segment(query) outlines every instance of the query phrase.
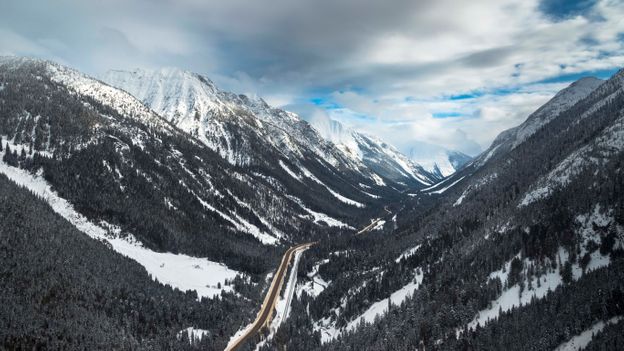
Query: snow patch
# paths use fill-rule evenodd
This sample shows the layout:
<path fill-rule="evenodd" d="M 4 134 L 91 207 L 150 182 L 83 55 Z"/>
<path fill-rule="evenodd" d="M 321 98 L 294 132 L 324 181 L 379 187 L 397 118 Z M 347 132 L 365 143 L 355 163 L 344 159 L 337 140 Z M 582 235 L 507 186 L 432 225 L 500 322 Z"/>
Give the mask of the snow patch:
<path fill-rule="evenodd" d="M 315 182 L 321 185 L 327 189 L 333 196 L 342 202 L 356 207 L 361 208 L 365 207 L 365 205 L 356 201 L 350 199 L 334 191 L 315 176 L 310 171 L 303 167 L 301 167 L 301 169 L 305 176 L 309 178 Z"/>
<path fill-rule="evenodd" d="M 296 203 L 313 218 L 313 221 L 318 224 L 322 222 L 329 226 L 334 227 L 339 227 L 343 228 L 354 229 L 353 227 L 341 221 L 319 212 L 314 211 L 306 207 L 301 200 L 292 196 L 285 195 Z"/>
<path fill-rule="evenodd" d="M 297 291 L 297 295 L 299 298 L 304 290 L 307 294 L 307 296 L 316 297 L 326 289 L 331 282 L 326 282 L 318 273 L 320 266 L 329 262 L 329 259 L 326 259 L 316 263 L 313 267 L 311 272 L 307 273 L 307 277 L 311 280 L 301 285 L 300 285 Z"/>
<path fill-rule="evenodd" d="M 180 340 L 185 337 L 188 339 L 189 343 L 193 344 L 195 342 L 201 341 L 201 339 L 205 336 L 209 335 L 209 330 L 197 329 L 193 327 L 189 327 L 187 328 L 182 330 L 178 332 L 177 336 L 179 340 Z"/>
<path fill-rule="evenodd" d="M 302 181 L 302 180 L 301 176 L 297 174 L 293 171 L 281 160 L 279 160 L 279 165 L 292 177 L 298 180 L 298 181 Z"/>
<path fill-rule="evenodd" d="M 528 304 L 534 299 L 541 299 L 547 296 L 549 292 L 553 291 L 559 286 L 563 284 L 563 280 L 560 274 L 559 267 L 555 270 L 552 269 L 543 275 L 530 277 L 523 282 L 525 287 L 522 291 L 519 283 L 505 289 L 497 299 L 491 302 L 489 307 L 483 310 L 479 311 L 475 317 L 467 326 L 469 330 L 474 330 L 477 324 L 483 326 L 489 321 L 497 319 L 500 312 L 507 312 L 513 308 Z M 585 271 L 590 271 L 608 266 L 610 263 L 610 257 L 601 255 L 599 251 L 596 251 L 591 254 L 591 259 Z M 489 279 L 499 278 L 503 284 L 507 281 L 511 260 L 504 265 L 504 269 L 492 272 L 489 277 Z M 572 266 L 572 276 L 573 280 L 577 280 L 581 278 L 583 274 L 582 268 L 576 262 Z M 557 254 L 559 262 L 567 262 L 569 254 L 564 248 L 560 248 Z M 528 266 L 533 264 L 532 260 L 526 259 L 523 261 L 525 274 Z M 583 246 L 580 258 L 584 255 L 585 248 Z M 457 329 L 457 333 L 461 334 L 461 329 Z"/>
<path fill-rule="evenodd" d="M 396 259 L 395 260 L 396 263 L 399 263 L 402 259 L 407 258 L 411 256 L 417 252 L 420 248 L 421 246 L 420 244 L 416 246 L 407 250 L 404 252 Z"/>
<path fill-rule="evenodd" d="M 455 185 L 459 182 L 464 179 L 465 176 L 462 176 L 462 177 L 455 181 L 451 184 L 439 190 L 431 191 L 428 193 L 435 194 L 441 194 Z"/>
<path fill-rule="evenodd" d="M 382 178 L 378 175 L 374 173 L 371 173 L 371 178 L 377 185 L 382 186 L 386 186 L 386 184 Z"/>

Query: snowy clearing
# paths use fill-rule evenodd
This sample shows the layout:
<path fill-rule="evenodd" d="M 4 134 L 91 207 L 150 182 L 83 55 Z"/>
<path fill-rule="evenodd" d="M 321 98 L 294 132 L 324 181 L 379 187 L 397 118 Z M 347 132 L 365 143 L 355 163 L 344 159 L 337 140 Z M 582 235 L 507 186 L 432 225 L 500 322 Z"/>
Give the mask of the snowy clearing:
<path fill-rule="evenodd" d="M 379 186 L 386 186 L 386 184 L 382 178 L 376 174 L 375 173 L 371 173 L 371 179 Z"/>
<path fill-rule="evenodd" d="M 385 220 L 379 220 L 371 230 L 371 231 L 376 230 L 382 230 L 386 222 Z"/>
<path fill-rule="evenodd" d="M 316 263 L 313 267 L 311 272 L 307 273 L 307 277 L 311 280 L 299 286 L 297 290 L 297 295 L 299 298 L 304 290 L 307 294 L 307 296 L 316 297 L 326 289 L 331 282 L 326 282 L 318 273 L 320 266 L 329 262 L 329 259 L 326 259 Z"/>
<path fill-rule="evenodd" d="M 237 214 L 235 212 L 233 215 L 235 218 L 217 209 L 205 201 L 200 197 L 192 191 L 191 192 L 202 205 L 207 209 L 217 214 L 229 222 L 238 230 L 252 235 L 264 244 L 271 245 L 277 245 L 279 239 L 269 234 L 262 231 L 256 226 L 248 222 Z"/>
<path fill-rule="evenodd" d="M 188 339 L 189 343 L 193 344 L 194 342 L 199 341 L 204 337 L 204 336 L 209 334 L 209 330 L 197 329 L 193 327 L 188 327 L 188 328 L 181 330 L 177 335 L 178 339 L 181 339 L 185 337 Z"/>
<path fill-rule="evenodd" d="M 362 314 L 347 324 L 346 329 L 347 331 L 351 331 L 357 328 L 358 325 L 363 322 L 368 323 L 372 323 L 376 317 L 385 315 L 388 311 L 388 305 L 391 304 L 397 306 L 399 305 L 414 293 L 422 282 L 423 277 L 422 273 L 415 276 L 415 281 L 408 284 L 399 290 L 392 293 L 389 297 L 377 302 L 372 305 Z"/>

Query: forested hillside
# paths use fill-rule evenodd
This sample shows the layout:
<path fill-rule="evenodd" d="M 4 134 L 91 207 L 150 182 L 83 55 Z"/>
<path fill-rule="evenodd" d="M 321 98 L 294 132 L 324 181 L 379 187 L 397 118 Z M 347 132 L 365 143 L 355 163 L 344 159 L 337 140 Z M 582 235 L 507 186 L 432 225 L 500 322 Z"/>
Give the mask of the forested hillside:
<path fill-rule="evenodd" d="M 193 346 L 197 349 L 222 350 L 242 319 L 252 319 L 253 302 L 232 293 L 225 293 L 217 299 L 198 299 L 195 291 L 182 292 L 154 281 L 138 263 L 115 252 L 102 243 L 88 237 L 54 212 L 45 202 L 9 181 L 4 175 L 0 175 L 0 278 L 0 349 L 46 349 L 50 350 L 85 349 L 101 349 L 184 350 Z M 190 344 L 185 337 L 178 337 L 179 332 L 189 326 L 209 331 L 199 343 Z M 247 296 L 255 300 L 259 291 L 250 292 Z"/>

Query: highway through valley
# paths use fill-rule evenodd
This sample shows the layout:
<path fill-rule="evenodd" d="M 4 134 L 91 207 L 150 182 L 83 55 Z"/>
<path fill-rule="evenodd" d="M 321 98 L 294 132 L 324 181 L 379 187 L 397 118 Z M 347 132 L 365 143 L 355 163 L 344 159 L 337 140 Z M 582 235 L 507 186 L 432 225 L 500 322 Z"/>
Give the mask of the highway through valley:
<path fill-rule="evenodd" d="M 288 249 L 283 256 L 280 264 L 268 290 L 255 320 L 242 334 L 230 342 L 224 351 L 234 351 L 241 347 L 244 343 L 254 336 L 265 327 L 268 328 L 272 320 L 275 308 L 280 296 L 280 294 L 290 263 L 294 258 L 297 251 L 305 250 L 317 243 L 311 242 L 294 246 Z M 359 235 L 371 230 L 380 221 L 385 217 L 375 219 L 369 225 L 354 234 Z M 393 215 L 386 205 L 384 208 L 388 215 Z"/>
<path fill-rule="evenodd" d="M 276 303 L 279 299 L 282 286 L 290 263 L 294 257 L 297 251 L 306 249 L 314 245 L 316 243 L 305 243 L 289 248 L 283 256 L 279 267 L 274 277 L 256 318 L 249 328 L 245 329 L 244 333 L 231 342 L 226 348 L 225 351 L 232 351 L 236 350 L 250 338 L 256 335 L 264 327 L 268 327 L 272 319 Z"/>

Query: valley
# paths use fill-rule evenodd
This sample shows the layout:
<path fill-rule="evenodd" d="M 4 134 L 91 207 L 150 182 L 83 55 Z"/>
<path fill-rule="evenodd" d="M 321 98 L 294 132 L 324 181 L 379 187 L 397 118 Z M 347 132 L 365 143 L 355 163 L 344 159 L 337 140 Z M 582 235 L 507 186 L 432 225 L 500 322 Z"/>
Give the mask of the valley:
<path fill-rule="evenodd" d="M 55 62 L 28 58 L 4 57 L 0 59 L 0 174 L 2 230 L 2 314 L 10 317 L 1 327 L 0 347 L 76 348 L 78 343 L 96 348 L 247 350 L 511 349 L 563 349 L 578 344 L 599 349 L 601 345 L 620 342 L 623 315 L 624 179 L 624 74 L 621 70 L 606 81 L 585 77 L 565 88 L 518 126 L 501 133 L 488 150 L 460 165 L 458 153 L 436 167 L 424 167 L 381 140 L 334 125 L 330 131 L 318 129 L 294 113 L 270 106 L 264 100 L 222 91 L 207 77 L 178 69 L 111 71 L 99 80 Z M 15 317 L 29 312 L 28 322 L 14 324 Z M 84 326 L 72 330 L 78 314 Z M 587 340 L 589 330 L 602 336 Z M 27 286 L 24 298 L 17 292 Z"/>

